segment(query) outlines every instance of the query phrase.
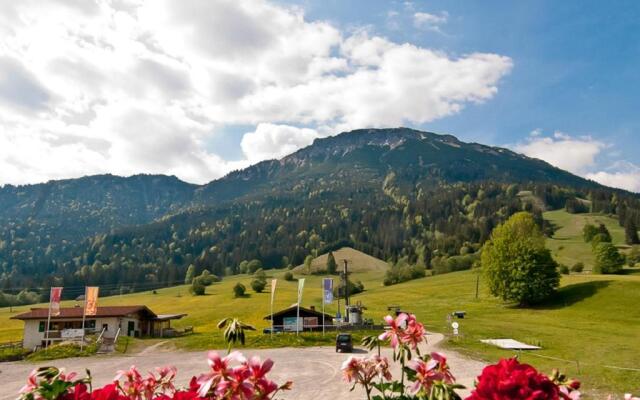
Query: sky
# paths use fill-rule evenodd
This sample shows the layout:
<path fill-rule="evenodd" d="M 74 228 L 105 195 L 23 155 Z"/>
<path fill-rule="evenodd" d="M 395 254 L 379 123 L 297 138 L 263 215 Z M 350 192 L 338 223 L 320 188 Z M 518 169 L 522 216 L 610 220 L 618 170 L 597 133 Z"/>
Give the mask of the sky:
<path fill-rule="evenodd" d="M 49 0 L 0 0 L 0 184 L 26 184 L 105 173 L 129 176 L 137 173 L 170 174 L 193 183 L 204 183 L 262 160 L 282 157 L 320 138 L 357 128 L 406 126 L 456 136 L 462 140 L 506 147 L 602 183 L 640 193 L 640 3 L 633 1 L 459 1 L 227 0 Z"/>

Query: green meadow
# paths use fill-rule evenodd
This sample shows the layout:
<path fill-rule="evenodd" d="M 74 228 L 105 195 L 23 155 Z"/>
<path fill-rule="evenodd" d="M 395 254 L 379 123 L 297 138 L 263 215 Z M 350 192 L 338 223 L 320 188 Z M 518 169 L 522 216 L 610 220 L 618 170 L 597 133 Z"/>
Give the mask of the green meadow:
<path fill-rule="evenodd" d="M 638 362 L 640 351 L 640 270 L 627 269 L 623 275 L 593 275 L 586 273 L 563 276 L 560 290 L 551 300 L 534 308 L 524 309 L 507 305 L 491 297 L 475 271 L 466 271 L 424 278 L 393 286 L 382 287 L 383 272 L 355 272 L 352 279 L 363 281 L 366 291 L 353 297 L 354 302 L 360 302 L 367 307 L 365 317 L 380 321 L 390 305 L 399 305 L 404 310 L 414 313 L 430 330 L 446 334 L 445 351 L 451 349 L 488 362 L 515 355 L 546 372 L 558 368 L 583 381 L 586 391 L 596 394 L 640 392 L 640 374 Z M 237 317 L 255 326 L 259 331 L 248 334 L 247 347 L 332 345 L 332 335 L 304 334 L 297 337 L 293 334 L 269 336 L 261 333 L 269 324 L 264 318 L 269 312 L 269 292 L 255 293 L 249 289 L 247 297 L 233 299 L 232 288 L 239 281 L 249 287 L 251 277 L 242 275 L 227 278 L 208 287 L 206 296 L 190 296 L 187 285 L 140 293 L 99 299 L 101 305 L 145 304 L 157 313 L 188 313 L 187 317 L 175 323 L 176 327 L 194 326 L 195 334 L 170 340 L 164 345 L 187 349 L 224 348 L 216 323 L 223 317 Z M 582 260 L 590 270 L 592 262 L 590 246 L 581 242 L 581 229 L 585 221 L 601 221 L 607 224 L 617 245 L 622 243 L 621 232 L 607 217 L 595 215 L 573 215 L 555 211 L 544 215 L 560 227 L 554 238 L 549 240 L 549 246 L 559 261 L 569 265 Z M 278 280 L 275 304 L 276 311 L 296 302 L 297 282 L 282 279 L 285 270 L 271 270 L 269 274 Z M 0 309 L 0 342 L 21 339 L 22 322 L 8 319 L 12 315 L 26 311 L 29 306 L 12 309 Z M 489 338 L 510 338 L 541 346 L 542 350 L 520 354 L 482 344 L 479 340 Z M 321 307 L 321 276 L 295 274 L 296 278 L 306 278 L 302 305 Z M 467 311 L 467 318 L 459 320 L 461 336 L 453 337 L 446 316 L 456 310 Z M 134 340 L 131 348 L 156 343 L 158 339 Z M 336 302 L 326 307 L 328 313 L 336 313 Z M 476 284 L 479 278 L 479 290 L 476 298 Z M 67 301 L 66 306 L 75 304 Z"/>

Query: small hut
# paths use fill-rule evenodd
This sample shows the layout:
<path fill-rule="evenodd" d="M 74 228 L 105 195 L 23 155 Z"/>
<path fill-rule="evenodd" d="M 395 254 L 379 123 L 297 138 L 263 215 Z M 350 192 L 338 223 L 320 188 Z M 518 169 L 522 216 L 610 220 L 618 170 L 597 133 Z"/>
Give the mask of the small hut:
<path fill-rule="evenodd" d="M 322 330 L 322 326 L 329 327 L 333 327 L 333 316 L 328 314 L 317 311 L 313 305 L 308 308 L 299 306 L 299 320 L 297 320 L 298 312 L 298 306 L 294 303 L 288 308 L 278 311 L 264 317 L 264 319 L 270 321 L 273 319 L 274 330 L 281 331 L 295 332 L 296 330 L 305 331 Z"/>

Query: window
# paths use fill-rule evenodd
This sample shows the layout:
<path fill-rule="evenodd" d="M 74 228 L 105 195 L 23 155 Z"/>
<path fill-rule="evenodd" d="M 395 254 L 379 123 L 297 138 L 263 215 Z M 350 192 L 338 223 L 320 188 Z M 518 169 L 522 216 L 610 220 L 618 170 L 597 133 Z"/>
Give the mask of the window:
<path fill-rule="evenodd" d="M 38 332 L 44 332 L 45 330 L 45 326 L 46 322 L 44 321 L 40 321 L 39 323 Z"/>
<path fill-rule="evenodd" d="M 96 325 L 96 320 L 86 320 L 85 323 L 85 328 L 88 329 L 95 329 Z"/>

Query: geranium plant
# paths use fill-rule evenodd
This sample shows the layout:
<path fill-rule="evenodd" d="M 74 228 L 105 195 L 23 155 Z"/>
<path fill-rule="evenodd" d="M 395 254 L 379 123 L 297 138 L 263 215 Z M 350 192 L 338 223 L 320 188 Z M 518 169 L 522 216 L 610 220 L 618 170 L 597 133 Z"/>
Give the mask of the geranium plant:
<path fill-rule="evenodd" d="M 247 359 L 236 351 L 225 357 L 221 357 L 217 352 L 209 352 L 208 359 L 210 370 L 197 377 L 192 377 L 188 388 L 176 388 L 174 381 L 177 372 L 175 367 L 158 368 L 154 374 L 150 372 L 146 378 L 133 366 L 125 371 L 118 371 L 112 383 L 97 389 L 91 388 L 91 376 L 87 370 L 87 378 L 77 379 L 75 373 L 67 374 L 62 370 L 52 367 L 36 369 L 29 375 L 27 383 L 20 391 L 20 400 L 194 400 L 198 399 L 217 400 L 262 400 L 273 399 L 278 391 L 289 390 L 292 385 L 290 381 L 280 385 L 268 379 L 267 375 L 274 364 L 269 358 L 263 362 L 257 357 Z"/>
<path fill-rule="evenodd" d="M 426 332 L 423 325 L 413 315 L 402 313 L 395 318 L 388 316 L 384 318 L 388 328 L 377 339 L 367 338 L 366 344 L 371 350 L 381 342 L 389 344 L 393 351 L 393 361 L 400 364 L 400 378 L 393 379 L 387 358 L 383 357 L 378 354 L 368 358 L 351 357 L 344 362 L 342 368 L 344 379 L 353 385 L 352 390 L 359 385 L 364 389 L 367 399 L 372 400 L 398 399 L 405 400 L 453 400 L 462 399 L 456 391 L 465 387 L 457 384 L 444 355 L 436 352 L 425 355 L 420 354 L 420 345 L 426 341 Z M 486 366 L 478 378 L 475 388 L 466 400 L 575 400 L 580 398 L 580 383 L 565 376 L 556 371 L 550 376 L 542 375 L 530 365 L 520 363 L 514 358 L 501 360 L 497 364 Z"/>

